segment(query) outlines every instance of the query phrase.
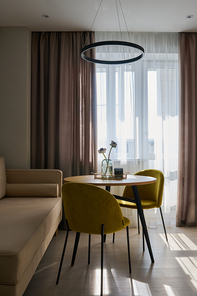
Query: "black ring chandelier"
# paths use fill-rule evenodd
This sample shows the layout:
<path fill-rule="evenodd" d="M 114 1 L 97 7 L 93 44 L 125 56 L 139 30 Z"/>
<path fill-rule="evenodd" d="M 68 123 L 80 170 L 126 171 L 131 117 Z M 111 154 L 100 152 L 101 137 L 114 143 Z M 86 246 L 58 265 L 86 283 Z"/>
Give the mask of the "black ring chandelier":
<path fill-rule="evenodd" d="M 83 47 L 81 51 L 81 57 L 86 61 L 94 63 L 102 64 L 115 65 L 126 64 L 134 62 L 142 58 L 145 52 L 143 47 L 137 44 L 131 42 L 114 40 L 112 41 L 108 40 L 110 41 L 103 41 L 92 43 Z M 132 58 L 119 60 L 113 60 L 115 61 L 110 60 L 94 59 L 96 58 L 88 57 L 85 53 L 89 50 L 90 50 L 94 48 L 105 46 L 122 46 L 130 48 L 139 50 L 139 55 L 136 56 Z M 129 36 L 128 29 L 125 18 L 120 0 L 119 0 L 119 4 L 121 8 L 123 17 L 124 19 L 127 30 Z M 101 0 L 96 14 L 91 27 L 92 28 L 97 15 L 103 1 L 104 0 Z M 116 2 L 117 11 L 119 23 L 119 27 L 120 27 L 120 23 L 118 9 L 117 0 L 115 0 Z"/>
<path fill-rule="evenodd" d="M 144 54 L 144 48 L 139 45 L 134 43 L 123 41 L 103 41 L 99 42 L 96 42 L 88 45 L 82 48 L 81 53 L 81 57 L 85 60 L 94 63 L 105 64 L 109 64 L 113 65 L 118 64 L 125 64 L 134 62 L 142 58 Z M 101 60 L 92 58 L 85 55 L 85 52 L 91 49 L 101 46 L 112 46 L 110 45 L 120 46 L 124 46 L 137 49 L 142 53 L 137 56 L 129 59 L 110 61 L 112 60 Z"/>

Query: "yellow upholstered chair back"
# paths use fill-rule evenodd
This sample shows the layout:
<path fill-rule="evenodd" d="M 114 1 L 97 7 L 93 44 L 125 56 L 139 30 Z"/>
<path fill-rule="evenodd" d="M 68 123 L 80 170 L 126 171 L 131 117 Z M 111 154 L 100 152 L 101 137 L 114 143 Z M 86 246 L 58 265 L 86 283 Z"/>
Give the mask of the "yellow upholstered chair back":
<path fill-rule="evenodd" d="M 164 180 L 164 176 L 162 172 L 158 170 L 154 169 L 146 169 L 148 170 L 143 170 L 136 173 L 135 175 L 140 175 L 153 177 L 157 179 L 157 182 L 150 184 L 137 186 L 138 191 L 140 199 L 143 200 L 151 200 L 155 202 L 155 207 L 161 208 L 163 194 Z M 132 186 L 126 186 L 124 190 L 123 195 L 125 197 L 132 198 L 134 199 L 133 191 L 131 187 Z"/>
<path fill-rule="evenodd" d="M 125 220 L 122 214 L 122 212 L 118 203 L 114 196 L 105 190 L 96 186 L 87 184 L 80 183 L 76 183 L 68 182 L 63 185 L 62 189 L 64 209 L 65 211 L 65 218 L 67 219 L 69 228 L 71 230 L 82 233 L 95 234 L 101 234 L 101 228 L 104 223 L 104 233 L 106 234 L 115 232 L 121 230 L 125 228 Z"/>

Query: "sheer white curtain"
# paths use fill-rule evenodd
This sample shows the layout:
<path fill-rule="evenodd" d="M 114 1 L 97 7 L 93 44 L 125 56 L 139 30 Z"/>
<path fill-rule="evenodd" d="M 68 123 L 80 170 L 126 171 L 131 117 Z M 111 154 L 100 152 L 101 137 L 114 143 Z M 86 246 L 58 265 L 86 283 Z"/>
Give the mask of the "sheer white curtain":
<path fill-rule="evenodd" d="M 112 150 L 111 158 L 115 167 L 122 167 L 124 171 L 132 174 L 143 169 L 153 168 L 161 170 L 164 174 L 165 178 L 165 184 L 162 207 L 166 226 L 175 224 L 177 189 L 178 145 L 178 37 L 178 33 L 130 33 L 104 32 L 96 32 L 95 37 L 95 41 L 109 40 L 122 40 L 136 43 L 144 47 L 145 51 L 144 57 L 140 60 L 128 65 L 97 65 L 96 69 L 97 73 L 97 101 L 98 135 L 98 149 L 102 147 L 109 149 L 110 140 L 115 140 L 118 144 L 117 148 Z M 100 47 L 97 53 L 97 58 L 102 59 L 120 59 L 129 58 L 129 52 L 125 49 Z M 150 227 L 154 227 L 161 222 L 159 211 L 155 210 L 145 210 L 146 218 Z M 136 212 L 129 209 L 124 209 L 125 213 L 131 220 L 133 226 L 136 226 Z M 113 187 L 112 192 L 118 194 L 122 193 L 123 188 L 117 187 Z M 102 155 L 98 156 L 98 169 L 102 161 Z"/>

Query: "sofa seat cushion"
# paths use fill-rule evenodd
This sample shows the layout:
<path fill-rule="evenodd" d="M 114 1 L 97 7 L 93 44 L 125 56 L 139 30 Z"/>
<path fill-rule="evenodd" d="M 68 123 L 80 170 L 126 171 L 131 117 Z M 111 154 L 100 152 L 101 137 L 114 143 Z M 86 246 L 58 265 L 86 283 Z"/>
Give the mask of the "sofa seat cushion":
<path fill-rule="evenodd" d="M 61 215 L 62 205 L 62 198 L 27 198 L 21 197 L 16 198 L 6 197 L 0 201 L 0 245 L 0 284 L 14 284 L 18 282 L 34 256 L 41 243 L 43 242 L 51 227 Z"/>

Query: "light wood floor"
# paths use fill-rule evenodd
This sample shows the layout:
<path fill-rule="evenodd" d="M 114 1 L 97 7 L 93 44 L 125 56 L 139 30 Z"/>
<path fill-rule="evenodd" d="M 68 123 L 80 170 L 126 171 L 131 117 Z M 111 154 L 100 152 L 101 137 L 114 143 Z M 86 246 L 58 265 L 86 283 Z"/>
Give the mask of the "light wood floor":
<path fill-rule="evenodd" d="M 135 295 L 136 296 L 192 296 L 197 295 L 197 228 L 181 228 L 171 227 L 167 228 L 169 240 L 169 245 L 167 245 L 163 236 L 163 230 L 161 225 L 156 229 L 149 229 L 149 233 L 155 260 L 154 264 L 151 263 L 147 247 L 144 254 L 142 250 L 142 240 L 141 235 L 137 235 L 137 228 L 130 228 L 130 243 L 131 253 L 132 275 L 129 274 L 128 267 L 126 237 L 126 231 L 121 231 L 116 234 L 116 240 L 114 244 L 112 242 L 112 236 L 108 234 L 104 249 L 104 295 L 123 296 Z M 60 278 L 59 285 L 56 285 L 56 279 L 63 245 L 66 233 L 65 231 L 59 231 L 58 236 L 53 238 L 29 285 L 26 290 L 23 296 L 61 296 L 100 295 L 100 236 L 92 236 L 91 261 L 91 265 L 87 265 L 88 235 L 82 234 L 74 267 L 70 266 L 75 234 L 71 232 L 68 239 L 68 244 L 65 255 L 62 271 Z"/>

